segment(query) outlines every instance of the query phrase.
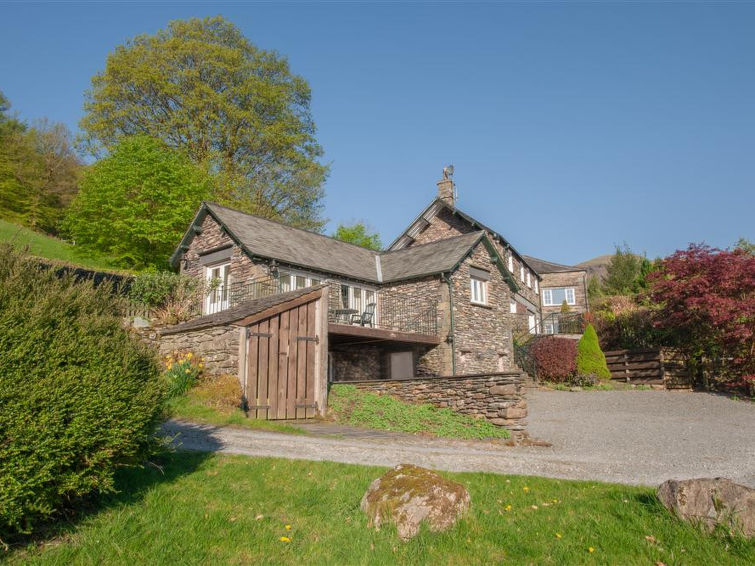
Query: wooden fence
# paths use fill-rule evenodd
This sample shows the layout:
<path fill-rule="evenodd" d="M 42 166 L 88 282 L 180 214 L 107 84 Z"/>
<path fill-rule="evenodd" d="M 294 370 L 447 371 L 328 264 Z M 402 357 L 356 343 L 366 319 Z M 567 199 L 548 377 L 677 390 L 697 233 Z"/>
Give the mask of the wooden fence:
<path fill-rule="evenodd" d="M 639 350 L 618 350 L 604 352 L 606 360 L 612 379 L 622 380 L 632 383 L 652 385 L 662 385 L 669 389 L 690 387 L 690 375 L 685 361 L 679 353 L 671 349 L 665 348 L 661 349 Z"/>

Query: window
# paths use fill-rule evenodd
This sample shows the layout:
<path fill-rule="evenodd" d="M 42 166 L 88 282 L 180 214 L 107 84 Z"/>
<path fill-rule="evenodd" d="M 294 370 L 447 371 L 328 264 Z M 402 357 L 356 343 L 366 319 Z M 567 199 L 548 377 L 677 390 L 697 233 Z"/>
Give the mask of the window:
<path fill-rule="evenodd" d="M 526 283 L 528 287 L 532 288 L 532 282 L 531 275 L 530 271 L 527 271 L 526 274 Z"/>
<path fill-rule="evenodd" d="M 208 291 L 204 303 L 204 314 L 213 314 L 229 308 L 230 263 L 224 263 L 205 267 L 205 277 L 207 284 Z"/>
<path fill-rule="evenodd" d="M 508 270 L 512 273 L 514 273 L 514 269 L 513 256 L 510 252 L 507 258 L 507 264 Z"/>
<path fill-rule="evenodd" d="M 574 305 L 576 304 L 574 288 L 550 288 L 548 289 L 543 289 L 542 293 L 543 303 L 544 306 L 560 306 L 565 300 L 568 305 Z"/>
<path fill-rule="evenodd" d="M 320 284 L 321 279 L 315 277 L 311 277 L 305 273 L 296 273 L 281 271 L 279 275 L 279 283 L 281 292 L 291 291 L 292 290 L 301 289 Z"/>
<path fill-rule="evenodd" d="M 529 333 L 534 334 L 538 334 L 538 329 L 537 318 L 535 314 L 528 310 L 528 329 Z"/>
<path fill-rule="evenodd" d="M 537 277 L 535 277 L 534 280 L 534 289 L 535 293 L 539 293 L 539 286 Z"/>
<path fill-rule="evenodd" d="M 491 274 L 487 271 L 473 267 L 470 267 L 470 299 L 472 303 L 487 305 L 487 284 Z"/>
<path fill-rule="evenodd" d="M 516 314 L 517 312 L 517 305 L 516 301 L 512 299 L 511 301 L 510 299 L 510 313 L 512 314 Z"/>
<path fill-rule="evenodd" d="M 377 304 L 377 292 L 372 289 L 367 289 L 352 285 L 340 284 L 340 303 L 339 308 L 344 309 L 352 309 L 361 313 L 366 309 L 367 305 L 373 303 Z M 375 315 L 377 318 L 377 310 Z"/>
<path fill-rule="evenodd" d="M 524 266 L 520 266 L 520 279 L 523 283 L 525 280 L 525 270 Z"/>

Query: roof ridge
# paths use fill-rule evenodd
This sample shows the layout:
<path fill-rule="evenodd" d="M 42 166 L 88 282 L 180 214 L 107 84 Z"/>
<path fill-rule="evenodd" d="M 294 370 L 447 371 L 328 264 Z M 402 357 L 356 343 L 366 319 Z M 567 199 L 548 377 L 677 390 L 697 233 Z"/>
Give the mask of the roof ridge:
<path fill-rule="evenodd" d="M 261 220 L 277 224 L 286 228 L 303 232 L 331 240 L 343 244 L 355 247 L 366 251 L 372 254 L 377 254 L 383 252 L 380 250 L 373 250 L 354 243 L 341 240 L 313 230 L 292 226 L 283 222 L 265 217 L 249 213 L 236 209 L 211 201 L 203 201 L 203 204 L 210 205 L 247 216 Z"/>
<path fill-rule="evenodd" d="M 435 245 L 442 242 L 447 242 L 453 240 L 458 240 L 464 238 L 470 238 L 471 235 L 476 235 L 478 238 L 485 235 L 485 231 L 483 230 L 476 231 L 440 239 L 420 244 L 414 244 L 411 246 L 397 250 L 387 250 L 379 252 L 379 256 L 385 256 L 391 254 L 422 248 L 426 246 Z"/>

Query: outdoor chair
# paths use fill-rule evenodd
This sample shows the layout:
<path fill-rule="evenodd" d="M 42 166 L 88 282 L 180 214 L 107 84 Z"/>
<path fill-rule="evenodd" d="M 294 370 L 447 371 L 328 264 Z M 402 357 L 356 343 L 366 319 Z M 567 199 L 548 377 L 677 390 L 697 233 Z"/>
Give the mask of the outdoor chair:
<path fill-rule="evenodd" d="M 376 303 L 369 303 L 361 314 L 353 314 L 351 318 L 351 323 L 354 324 L 358 323 L 362 326 L 367 326 L 368 324 L 371 328 L 374 324 L 374 316 L 376 307 Z"/>

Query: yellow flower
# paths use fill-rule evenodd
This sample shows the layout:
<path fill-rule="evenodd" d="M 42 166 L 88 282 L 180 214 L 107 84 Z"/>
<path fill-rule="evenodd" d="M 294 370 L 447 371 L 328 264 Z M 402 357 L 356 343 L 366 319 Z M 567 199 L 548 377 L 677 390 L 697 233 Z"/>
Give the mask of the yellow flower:
<path fill-rule="evenodd" d="M 285 536 L 281 536 L 279 540 L 282 542 L 290 542 L 291 539 L 290 538 Z"/>
<path fill-rule="evenodd" d="M 185 371 L 186 374 L 189 374 L 190 373 L 190 369 L 187 368 Z"/>
<path fill-rule="evenodd" d="M 191 359 L 193 355 L 192 352 L 188 352 L 186 355 L 186 359 Z"/>
<path fill-rule="evenodd" d="M 169 370 L 171 369 L 173 364 L 171 363 L 170 362 L 167 366 L 168 371 Z"/>
<path fill-rule="evenodd" d="M 508 505 L 505 506 L 505 511 L 510 511 L 512 507 L 509 503 Z"/>
<path fill-rule="evenodd" d="M 287 531 L 290 530 L 291 530 L 291 525 L 285 525 L 285 527 L 284 527 Z"/>
<path fill-rule="evenodd" d="M 593 547 L 589 547 L 588 550 L 589 553 L 593 553 L 595 549 Z"/>
<path fill-rule="evenodd" d="M 199 369 L 203 369 L 204 368 L 204 364 L 203 363 L 199 363 L 198 366 Z"/>
<path fill-rule="evenodd" d="M 527 486 L 524 486 L 523 489 L 524 492 L 529 492 L 530 490 L 531 489 Z"/>
<path fill-rule="evenodd" d="M 561 539 L 562 537 L 563 536 L 559 533 L 555 533 L 555 535 L 557 539 Z"/>

